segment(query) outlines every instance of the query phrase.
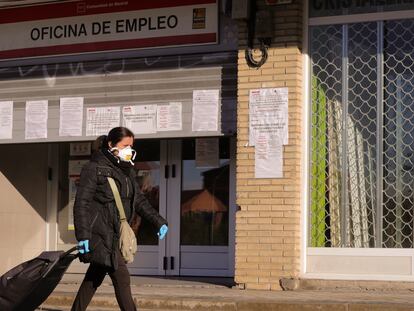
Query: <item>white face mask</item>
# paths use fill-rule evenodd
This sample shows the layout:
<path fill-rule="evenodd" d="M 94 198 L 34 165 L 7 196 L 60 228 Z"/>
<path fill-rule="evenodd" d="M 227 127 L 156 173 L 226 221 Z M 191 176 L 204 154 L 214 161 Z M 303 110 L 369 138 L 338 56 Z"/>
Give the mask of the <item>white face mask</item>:
<path fill-rule="evenodd" d="M 122 149 L 120 149 L 116 147 L 112 148 L 111 151 L 112 153 L 115 149 L 116 150 L 118 151 L 117 158 L 118 156 L 120 160 L 125 162 L 129 162 L 133 165 L 134 164 L 133 161 L 134 160 L 136 155 L 136 151 L 129 146 L 126 147 Z"/>

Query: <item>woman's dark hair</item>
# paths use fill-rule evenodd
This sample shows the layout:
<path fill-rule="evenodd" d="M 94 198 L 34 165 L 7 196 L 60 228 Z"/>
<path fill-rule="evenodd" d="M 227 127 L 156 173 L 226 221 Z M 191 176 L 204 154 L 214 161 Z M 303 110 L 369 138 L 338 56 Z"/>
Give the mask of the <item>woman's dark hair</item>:
<path fill-rule="evenodd" d="M 103 135 L 97 138 L 94 143 L 93 149 L 95 150 L 104 149 L 108 149 L 109 147 L 109 142 L 111 142 L 112 146 L 114 146 L 125 137 L 130 137 L 134 138 L 134 133 L 133 135 L 132 131 L 125 127 L 115 127 L 109 131 L 108 135 Z"/>

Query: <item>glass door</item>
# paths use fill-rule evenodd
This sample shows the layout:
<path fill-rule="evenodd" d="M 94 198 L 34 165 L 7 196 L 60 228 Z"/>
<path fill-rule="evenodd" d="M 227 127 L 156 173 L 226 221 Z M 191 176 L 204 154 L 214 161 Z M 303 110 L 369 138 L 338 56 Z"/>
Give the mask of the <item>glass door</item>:
<path fill-rule="evenodd" d="M 167 256 L 172 264 L 166 274 L 194 276 L 233 276 L 232 263 L 234 256 L 229 245 L 231 240 L 234 236 L 234 229 L 230 226 L 232 194 L 230 177 L 231 173 L 230 138 L 217 138 L 218 147 L 215 164 L 201 164 L 196 158 L 196 139 L 187 139 L 169 142 L 169 165 L 171 169 L 171 178 L 168 182 L 168 196 L 167 213 L 170 223 L 173 227 L 167 241 Z"/>
<path fill-rule="evenodd" d="M 166 200 L 167 190 L 166 179 L 164 175 L 164 167 L 166 166 L 167 150 L 166 142 L 158 140 L 137 140 L 134 144 L 134 148 L 137 152 L 135 163 L 135 169 L 137 173 L 137 181 L 142 191 L 152 206 L 165 218 L 166 216 Z M 135 259 L 133 263 L 129 265 L 129 269 L 132 274 L 155 275 L 165 275 L 164 264 L 163 259 L 165 255 L 165 240 L 159 241 L 157 234 L 157 229 L 149 222 L 135 214 L 131 225 L 137 236 L 138 246 L 138 251 Z"/>

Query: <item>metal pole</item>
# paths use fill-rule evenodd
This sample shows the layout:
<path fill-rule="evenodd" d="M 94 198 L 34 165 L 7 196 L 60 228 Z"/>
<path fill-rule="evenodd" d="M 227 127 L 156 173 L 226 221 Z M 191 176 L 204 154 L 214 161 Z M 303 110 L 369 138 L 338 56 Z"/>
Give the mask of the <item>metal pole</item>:
<path fill-rule="evenodd" d="M 342 27 L 343 32 L 342 43 L 342 179 L 342 185 L 341 207 L 342 211 L 341 216 L 341 241 L 342 239 L 341 247 L 350 247 L 350 242 L 349 216 L 348 191 L 348 186 L 347 184 L 348 180 L 347 176 L 348 172 L 347 157 L 347 124 L 348 86 L 348 25 L 344 24 Z"/>
<path fill-rule="evenodd" d="M 377 165 L 376 169 L 377 173 L 377 179 L 376 183 L 377 188 L 376 199 L 376 215 L 375 213 L 376 220 L 375 233 L 374 231 L 375 241 L 375 248 L 382 248 L 383 208 L 383 116 L 384 118 L 383 97 L 384 87 L 383 82 L 384 70 L 383 47 L 383 29 L 384 23 L 381 21 L 377 23 L 377 41 L 378 39 L 377 48 L 377 134 Z"/>

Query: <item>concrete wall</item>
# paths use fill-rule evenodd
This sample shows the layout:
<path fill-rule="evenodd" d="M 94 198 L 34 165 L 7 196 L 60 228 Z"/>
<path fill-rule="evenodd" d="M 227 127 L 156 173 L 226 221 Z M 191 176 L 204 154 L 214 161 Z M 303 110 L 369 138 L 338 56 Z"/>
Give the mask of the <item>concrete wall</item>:
<path fill-rule="evenodd" d="M 240 207 L 236 221 L 236 266 L 235 281 L 246 288 L 253 289 L 280 290 L 279 280 L 283 278 L 298 277 L 300 270 L 300 223 L 301 215 L 300 202 L 302 142 L 302 54 L 302 1 L 298 0 L 289 5 L 267 6 L 263 0 L 257 0 L 259 10 L 271 10 L 274 22 L 273 37 L 268 60 L 259 70 L 250 68 L 246 64 L 244 49 L 247 41 L 247 30 L 245 22 L 240 22 L 239 29 L 238 98 L 237 186 L 237 203 Z M 289 87 L 289 143 L 284 147 L 283 160 L 284 179 L 254 179 L 254 147 L 247 147 L 248 137 L 248 112 L 249 90 L 269 87 Z"/>
<path fill-rule="evenodd" d="M 28 144 L 24 145 L 0 145 L 0 237 L 0 275 L 14 266 L 37 255 L 46 249 L 46 221 L 48 169 L 48 145 L 44 144 Z"/>

